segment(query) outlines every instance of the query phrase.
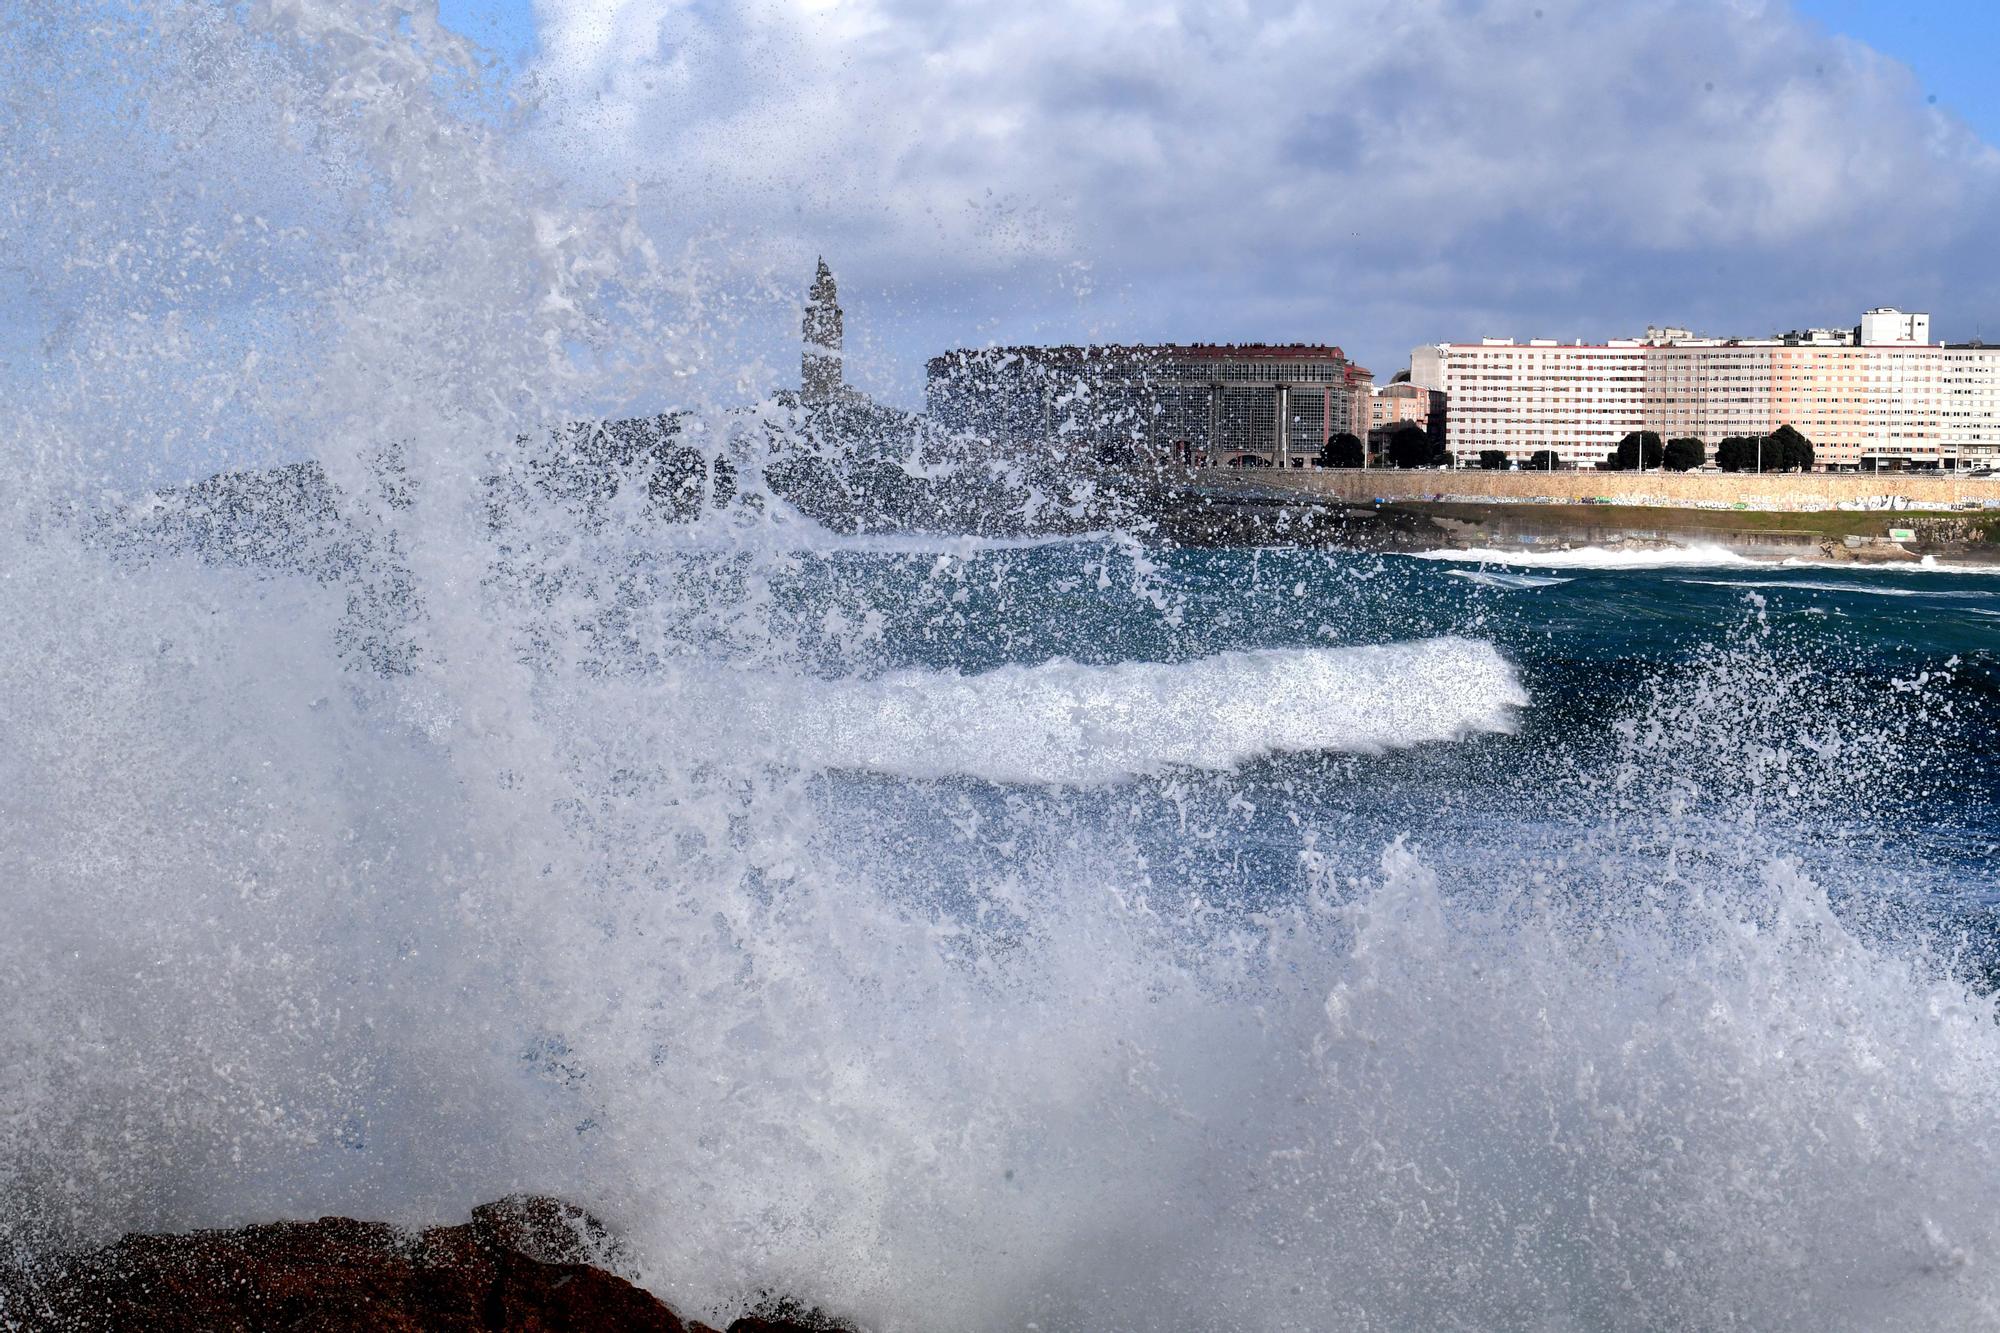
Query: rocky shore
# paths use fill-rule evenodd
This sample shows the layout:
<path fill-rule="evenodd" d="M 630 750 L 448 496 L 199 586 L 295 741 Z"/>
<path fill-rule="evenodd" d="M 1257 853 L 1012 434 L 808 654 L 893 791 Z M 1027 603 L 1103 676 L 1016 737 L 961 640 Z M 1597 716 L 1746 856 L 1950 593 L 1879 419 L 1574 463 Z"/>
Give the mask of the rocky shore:
<path fill-rule="evenodd" d="M 684 1317 L 613 1270 L 621 1266 L 617 1247 L 602 1225 L 580 1208 L 545 1197 L 518 1197 L 479 1207 L 465 1224 L 413 1232 L 341 1217 L 174 1235 L 130 1235 L 104 1249 L 0 1269 L 0 1331 L 19 1333 L 391 1333 L 719 1333 Z M 791 1301 L 772 1299 L 732 1322 L 721 1333 L 837 1333 L 850 1327 Z"/>

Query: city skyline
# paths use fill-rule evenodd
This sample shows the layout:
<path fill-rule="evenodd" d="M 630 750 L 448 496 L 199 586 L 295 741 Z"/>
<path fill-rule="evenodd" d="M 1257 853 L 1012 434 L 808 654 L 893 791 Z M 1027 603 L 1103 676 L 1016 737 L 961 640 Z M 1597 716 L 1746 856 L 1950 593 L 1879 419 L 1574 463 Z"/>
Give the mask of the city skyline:
<path fill-rule="evenodd" d="M 1935 342 L 1927 312 L 1870 308 L 1851 326 L 1806 329 L 1766 338 L 1701 337 L 1679 328 L 1650 328 L 1645 337 L 1593 342 L 1491 337 L 1419 346 L 1411 351 L 1411 382 L 1440 392 L 1449 406 L 1445 446 L 1458 459 L 1498 452 L 1515 461 L 1551 454 L 1566 466 L 1594 466 L 1635 430 L 1703 440 L 1761 436 L 1786 425 L 1798 430 L 1816 447 L 1818 467 L 1839 470 L 1990 467 L 2000 454 L 2000 348 Z"/>

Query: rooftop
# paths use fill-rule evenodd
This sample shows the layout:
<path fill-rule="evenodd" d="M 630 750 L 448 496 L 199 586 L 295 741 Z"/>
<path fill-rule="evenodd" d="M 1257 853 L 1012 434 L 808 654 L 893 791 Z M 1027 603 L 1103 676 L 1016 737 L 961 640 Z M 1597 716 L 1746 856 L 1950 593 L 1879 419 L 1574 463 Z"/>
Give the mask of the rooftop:
<path fill-rule="evenodd" d="M 1284 344 L 1249 343 L 1245 344 L 1197 343 L 1179 344 L 1029 345 L 956 349 L 931 359 L 933 363 L 953 358 L 1016 356 L 1046 359 L 1086 359 L 1098 357 L 1161 357 L 1188 360 L 1348 361 L 1343 350 L 1337 345 L 1296 343 Z"/>

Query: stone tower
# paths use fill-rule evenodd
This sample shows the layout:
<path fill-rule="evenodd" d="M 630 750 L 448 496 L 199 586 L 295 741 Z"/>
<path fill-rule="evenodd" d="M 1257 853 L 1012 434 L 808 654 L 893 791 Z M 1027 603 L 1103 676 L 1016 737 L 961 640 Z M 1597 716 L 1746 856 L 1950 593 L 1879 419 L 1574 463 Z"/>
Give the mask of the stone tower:
<path fill-rule="evenodd" d="M 842 388 L 843 313 L 837 302 L 837 287 L 831 271 L 821 257 L 809 294 L 803 320 L 802 378 L 801 389 L 803 400 L 825 402 L 838 397 Z"/>

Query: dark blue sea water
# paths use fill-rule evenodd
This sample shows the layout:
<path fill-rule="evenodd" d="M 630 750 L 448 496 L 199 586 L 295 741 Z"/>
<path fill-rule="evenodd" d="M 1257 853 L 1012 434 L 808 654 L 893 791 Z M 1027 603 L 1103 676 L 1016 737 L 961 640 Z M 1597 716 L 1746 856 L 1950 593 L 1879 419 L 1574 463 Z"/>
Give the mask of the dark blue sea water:
<path fill-rule="evenodd" d="M 1121 550 L 1087 543 L 949 554 L 836 556 L 846 575 L 910 594 L 885 599 L 884 664 L 969 672 L 1059 658 L 1087 664 L 1184 661 L 1231 650 L 1334 647 L 1459 636 L 1493 643 L 1516 671 L 1528 698 L 1512 731 L 1373 755 L 1326 753 L 1257 758 L 1231 775 L 1228 796 L 1256 807 L 1233 823 L 1227 846 L 1181 857 L 1188 891 L 1257 897 L 1292 879 L 1300 828 L 1337 830 L 1318 847 L 1344 864 L 1400 833 L 1473 880 L 1487 858 L 1551 855 L 1613 827 L 1669 826 L 1678 842 L 1749 838 L 1806 866 L 1837 893 L 1978 916 L 2000 890 L 2000 571 L 1753 564 L 1712 551 L 1635 566 L 1589 551 L 1547 567 L 1294 549 L 1173 550 L 1155 554 L 1138 598 Z M 1190 780 L 1183 774 L 1149 779 L 1147 799 L 1116 797 L 1161 820 L 1176 820 Z M 1281 718 L 1294 706 L 1247 681 L 1202 706 Z M 824 587 L 809 577 L 787 591 L 809 603 Z M 1387 694 L 1399 689 L 1393 670 L 1376 678 Z"/>

